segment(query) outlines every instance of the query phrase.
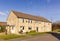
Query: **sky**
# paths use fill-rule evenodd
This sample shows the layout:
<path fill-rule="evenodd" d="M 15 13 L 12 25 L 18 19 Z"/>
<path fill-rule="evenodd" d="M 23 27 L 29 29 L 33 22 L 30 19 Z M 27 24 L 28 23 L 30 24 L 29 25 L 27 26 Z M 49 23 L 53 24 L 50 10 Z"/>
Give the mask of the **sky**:
<path fill-rule="evenodd" d="M 16 11 L 25 13 L 37 16 L 41 16 L 46 18 L 51 21 L 52 19 L 53 22 L 58 21 L 60 20 L 60 0 L 0 0 L 0 22 L 6 22 L 9 14 L 11 11 L 11 10 L 15 10 Z"/>

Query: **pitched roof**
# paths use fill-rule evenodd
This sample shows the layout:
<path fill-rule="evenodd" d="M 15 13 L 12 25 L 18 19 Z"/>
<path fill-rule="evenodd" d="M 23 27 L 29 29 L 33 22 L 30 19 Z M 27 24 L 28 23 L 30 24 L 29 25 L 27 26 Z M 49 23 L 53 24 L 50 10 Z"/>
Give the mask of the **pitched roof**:
<path fill-rule="evenodd" d="M 50 22 L 50 21 L 43 17 L 39 16 L 35 16 L 23 13 L 15 11 L 11 11 L 19 18 L 22 17 L 20 18 L 25 18 L 34 20 L 46 22 Z"/>
<path fill-rule="evenodd" d="M 0 22 L 0 26 L 6 26 L 7 24 L 7 22 Z"/>

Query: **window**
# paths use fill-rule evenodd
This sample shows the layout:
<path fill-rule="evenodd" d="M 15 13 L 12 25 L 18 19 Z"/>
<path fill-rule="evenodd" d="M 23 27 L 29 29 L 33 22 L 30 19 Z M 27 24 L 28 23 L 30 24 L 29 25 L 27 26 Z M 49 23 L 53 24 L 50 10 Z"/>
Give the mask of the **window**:
<path fill-rule="evenodd" d="M 44 27 L 47 27 L 45 25 L 44 23 Z"/>
<path fill-rule="evenodd" d="M 33 29 L 31 28 L 33 27 L 28 27 L 29 30 Z"/>
<path fill-rule="evenodd" d="M 21 30 L 24 30 L 24 26 L 20 26 Z"/>
<path fill-rule="evenodd" d="M 26 22 L 27 24 L 27 19 Z"/>
<path fill-rule="evenodd" d="M 31 22 L 32 24 L 32 19 Z"/>
<path fill-rule="evenodd" d="M 49 22 L 48 25 L 50 25 Z"/>
<path fill-rule="evenodd" d="M 24 18 L 21 18 L 18 20 L 24 23 Z"/>
<path fill-rule="evenodd" d="M 12 27 L 12 30 L 14 30 L 14 27 Z"/>
<path fill-rule="evenodd" d="M 24 18 L 22 18 L 22 22 L 24 23 Z"/>
<path fill-rule="evenodd" d="M 32 23 L 32 20 L 28 20 L 28 23 Z"/>

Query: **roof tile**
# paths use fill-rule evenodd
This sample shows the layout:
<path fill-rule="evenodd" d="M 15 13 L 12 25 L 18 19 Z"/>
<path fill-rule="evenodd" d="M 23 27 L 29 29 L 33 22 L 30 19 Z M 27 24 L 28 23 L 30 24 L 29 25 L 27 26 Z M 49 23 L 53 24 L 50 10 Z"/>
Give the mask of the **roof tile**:
<path fill-rule="evenodd" d="M 34 20 L 46 22 L 52 22 L 47 19 L 43 17 L 39 16 L 35 16 L 23 13 L 15 11 L 11 11 L 19 18 L 25 18 Z"/>

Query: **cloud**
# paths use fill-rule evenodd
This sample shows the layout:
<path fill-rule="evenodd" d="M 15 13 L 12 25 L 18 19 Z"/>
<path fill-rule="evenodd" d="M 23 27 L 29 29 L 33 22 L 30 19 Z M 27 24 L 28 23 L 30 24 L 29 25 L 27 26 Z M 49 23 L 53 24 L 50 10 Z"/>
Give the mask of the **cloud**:
<path fill-rule="evenodd" d="M 0 16 L 1 15 L 7 16 L 6 15 L 4 12 L 0 12 Z"/>

